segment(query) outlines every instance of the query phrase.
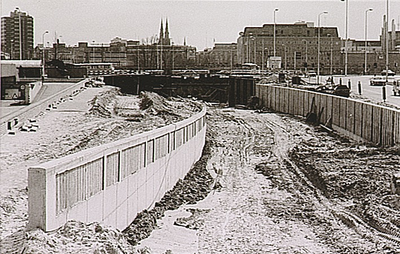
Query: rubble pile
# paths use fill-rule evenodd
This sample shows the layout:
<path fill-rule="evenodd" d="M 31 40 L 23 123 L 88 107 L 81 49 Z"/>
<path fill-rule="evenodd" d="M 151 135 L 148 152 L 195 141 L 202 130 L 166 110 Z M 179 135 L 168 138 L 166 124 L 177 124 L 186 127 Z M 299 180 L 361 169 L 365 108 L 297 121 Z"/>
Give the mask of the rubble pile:
<path fill-rule="evenodd" d="M 99 95 L 97 95 L 88 103 L 92 106 L 89 110 L 89 114 L 91 115 L 95 115 L 101 117 L 111 117 L 115 114 L 114 112 L 114 108 L 116 101 L 116 95 L 119 94 L 119 90 L 115 88 L 107 90 Z"/>
<path fill-rule="evenodd" d="M 179 97 L 175 97 L 167 99 L 155 93 L 149 92 L 141 92 L 140 97 L 140 101 L 139 106 L 145 115 L 153 117 L 157 116 L 163 121 L 168 124 L 174 122 L 182 120 L 188 117 L 188 115 L 182 115 L 180 110 L 188 110 L 188 109 L 192 112 L 200 112 L 202 108 L 200 103 L 196 101 L 189 99 L 184 99 Z"/>
<path fill-rule="evenodd" d="M 192 214 L 188 217 L 183 217 L 177 218 L 175 222 L 174 221 L 174 225 L 196 230 L 200 229 L 201 226 L 203 226 L 204 220 L 205 219 L 201 218 L 201 215 L 210 211 L 210 209 L 201 209 L 187 208 L 189 209 L 184 209 Z"/>
<path fill-rule="evenodd" d="M 65 225 L 54 232 L 46 233 L 39 229 L 27 232 L 27 240 L 28 240 L 23 253 L 40 253 L 44 254 L 53 253 L 93 253 L 97 254 L 104 253 L 113 253 L 117 254 L 121 253 L 139 253 L 133 246 L 129 244 L 123 234 L 117 230 L 100 224 L 96 222 L 90 224 L 86 224 L 76 221 L 68 221 Z"/>
<path fill-rule="evenodd" d="M 147 238 L 150 234 L 157 226 L 157 219 L 161 219 L 163 217 L 166 210 L 174 210 L 178 208 L 183 204 L 193 204 L 205 198 L 211 190 L 211 186 L 213 179 L 206 168 L 207 162 L 210 156 L 210 149 L 208 141 L 206 144 L 201 159 L 197 162 L 195 164 L 184 178 L 184 179 L 178 181 L 172 190 L 168 191 L 160 201 L 155 203 L 154 209 L 149 210 L 145 210 L 138 214 L 135 219 L 124 232 L 128 240 L 132 245 L 136 245 L 141 240 Z"/>

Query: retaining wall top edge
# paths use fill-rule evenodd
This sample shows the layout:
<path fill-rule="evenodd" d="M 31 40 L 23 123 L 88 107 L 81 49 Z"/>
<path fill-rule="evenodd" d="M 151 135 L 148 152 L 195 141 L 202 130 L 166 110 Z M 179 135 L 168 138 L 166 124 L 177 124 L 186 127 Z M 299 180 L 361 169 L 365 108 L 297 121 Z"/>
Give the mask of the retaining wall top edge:
<path fill-rule="evenodd" d="M 46 174 L 60 173 L 64 171 L 84 164 L 90 161 L 93 161 L 109 154 L 143 143 L 150 139 L 156 138 L 167 132 L 175 130 L 204 116 L 206 112 L 206 108 L 204 105 L 202 111 L 188 118 L 177 123 L 171 124 L 160 128 L 145 132 L 119 140 L 98 146 L 90 148 L 56 159 L 37 165 L 29 167 L 29 170 L 46 170 Z"/>
<path fill-rule="evenodd" d="M 343 96 L 334 95 L 312 91 L 298 88 L 292 87 L 287 87 L 271 84 L 257 84 L 255 85 L 262 86 L 270 86 L 282 88 L 286 89 L 290 89 L 294 90 L 303 91 L 313 94 L 317 94 L 331 97 L 335 98 L 339 98 L 364 104 L 369 105 L 376 107 L 380 107 L 379 108 L 391 110 L 396 112 L 400 112 L 400 109 L 393 108 L 381 105 L 375 104 L 371 102 L 367 102 L 351 98 L 341 97 Z"/>

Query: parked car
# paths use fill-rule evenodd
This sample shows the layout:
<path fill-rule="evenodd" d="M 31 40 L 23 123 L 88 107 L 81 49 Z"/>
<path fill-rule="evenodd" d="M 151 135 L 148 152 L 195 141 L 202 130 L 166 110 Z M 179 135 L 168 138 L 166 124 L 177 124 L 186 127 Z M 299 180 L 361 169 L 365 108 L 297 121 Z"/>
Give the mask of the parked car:
<path fill-rule="evenodd" d="M 378 77 L 374 77 L 370 79 L 370 86 L 384 86 L 386 83 L 386 78 L 384 77 L 380 77 L 380 76 Z"/>
<path fill-rule="evenodd" d="M 386 77 L 384 76 L 375 76 L 377 77 L 372 77 L 370 80 L 370 85 L 373 86 L 382 86 L 386 85 Z M 388 77 L 388 85 L 393 85 L 395 80 L 394 79 L 393 77 Z"/>
<path fill-rule="evenodd" d="M 388 70 L 388 76 L 394 76 L 395 74 L 395 72 L 391 70 Z M 383 70 L 381 73 L 382 76 L 386 76 L 386 70 Z"/>
<path fill-rule="evenodd" d="M 398 79 L 396 79 L 393 83 L 393 93 L 395 97 L 397 95 L 400 96 L 400 78 Z"/>

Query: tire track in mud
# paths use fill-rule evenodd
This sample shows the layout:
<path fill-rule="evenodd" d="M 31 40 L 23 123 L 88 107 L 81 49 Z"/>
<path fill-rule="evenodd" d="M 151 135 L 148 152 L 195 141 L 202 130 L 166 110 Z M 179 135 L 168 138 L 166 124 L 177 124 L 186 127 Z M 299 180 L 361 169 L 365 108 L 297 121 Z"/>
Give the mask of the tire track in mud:
<path fill-rule="evenodd" d="M 350 227 L 355 229 L 360 235 L 365 234 L 365 229 L 388 240 L 397 244 L 400 244 L 400 231 L 387 224 L 381 222 L 377 220 L 372 221 L 371 223 L 367 223 L 360 217 L 348 211 L 342 206 L 333 202 L 324 196 L 323 190 L 320 186 L 316 186 L 314 181 L 306 175 L 303 172 L 289 156 L 290 150 L 295 146 L 295 142 L 293 142 L 293 133 L 287 131 L 285 127 L 273 121 L 274 120 L 265 119 L 266 124 L 272 131 L 273 129 L 276 144 L 274 146 L 273 152 L 279 159 L 281 163 L 286 164 L 286 168 L 294 174 L 313 192 L 315 197 L 322 206 L 333 215 L 334 218 L 338 219 L 343 223 Z M 364 229 L 360 229 L 361 225 Z"/>

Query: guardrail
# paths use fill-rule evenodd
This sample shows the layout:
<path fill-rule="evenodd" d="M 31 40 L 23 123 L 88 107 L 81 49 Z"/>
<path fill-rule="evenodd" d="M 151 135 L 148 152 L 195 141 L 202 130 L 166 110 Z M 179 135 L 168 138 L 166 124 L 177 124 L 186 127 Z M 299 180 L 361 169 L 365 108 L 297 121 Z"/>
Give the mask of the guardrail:
<path fill-rule="evenodd" d="M 29 168 L 28 175 L 28 205 L 29 219 L 28 228 L 34 228 L 38 227 L 46 231 L 51 231 L 63 225 L 69 220 L 78 220 L 87 223 L 97 221 L 123 230 L 129 225 L 140 211 L 150 208 L 162 198 L 164 194 L 174 186 L 179 179 L 184 177 L 194 163 L 200 158 L 205 141 L 205 107 L 201 112 L 180 122 L 111 143 L 89 149 L 34 167 Z"/>
<path fill-rule="evenodd" d="M 312 111 L 318 114 L 321 123 L 332 123 L 332 128 L 351 137 L 365 140 L 381 146 L 389 146 L 400 145 L 400 111 L 398 110 L 369 103 L 347 98 L 304 90 L 294 88 L 275 86 L 263 84 L 256 84 L 256 96 L 258 96 L 262 105 L 275 111 L 295 115 L 305 116 Z"/>

